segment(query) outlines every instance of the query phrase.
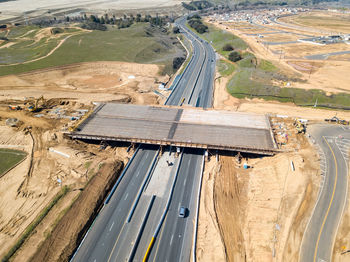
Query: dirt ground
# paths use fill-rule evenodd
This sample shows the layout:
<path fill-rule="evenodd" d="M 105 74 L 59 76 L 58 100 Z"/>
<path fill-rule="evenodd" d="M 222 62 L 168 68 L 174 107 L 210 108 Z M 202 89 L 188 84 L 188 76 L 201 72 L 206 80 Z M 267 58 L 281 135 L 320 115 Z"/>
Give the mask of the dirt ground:
<path fill-rule="evenodd" d="M 102 203 L 115 182 L 118 178 L 123 166 L 122 162 L 109 162 L 104 164 L 98 172 L 91 180 L 68 211 L 62 218 L 60 221 L 43 244 L 32 257 L 31 261 L 68 261 L 68 259 L 76 247 L 76 243 L 78 243 L 87 231 L 94 218 L 97 214 Z"/>
<path fill-rule="evenodd" d="M 291 24 L 294 24 L 298 26 L 309 27 L 315 28 L 323 31 L 332 32 L 337 34 L 340 33 L 350 33 L 350 15 L 348 14 L 337 12 L 314 11 L 308 12 L 292 16 L 283 17 L 278 20 Z"/>
<path fill-rule="evenodd" d="M 25 74 L 0 77 L 0 102 L 12 99 L 19 100 L 23 100 L 27 97 L 38 97 L 42 95 L 47 99 L 54 98 L 68 98 L 80 103 L 89 104 L 93 101 L 127 101 L 138 104 L 157 104 L 159 97 L 152 91 L 157 89 L 160 82 L 167 82 L 170 77 L 159 75 L 160 69 L 158 65 L 128 63 L 122 62 L 96 62 L 92 63 L 84 63 L 41 70 Z"/>
<path fill-rule="evenodd" d="M 0 78 L 0 147 L 20 149 L 28 153 L 27 159 L 0 178 L 0 258 L 4 255 L 14 244 L 28 226 L 53 199 L 63 186 L 69 186 L 70 190 L 65 197 L 58 202 L 38 226 L 16 254 L 14 261 L 28 261 L 34 254 L 39 244 L 51 234 L 58 221 L 78 196 L 80 191 L 99 168 L 101 163 L 112 161 L 120 161 L 127 162 L 133 152 L 126 153 L 126 147 L 120 146 L 114 147 L 107 145 L 102 151 L 99 145 L 88 144 L 64 138 L 63 133 L 70 126 L 76 124 L 78 120 L 73 119 L 82 117 L 93 108 L 92 101 L 115 101 L 142 104 L 158 104 L 163 98 L 156 95 L 153 91 L 158 89 L 160 82 L 168 82 L 169 76 L 159 76 L 160 66 L 113 62 L 96 62 L 79 64 L 37 71 L 16 76 L 12 75 Z M 42 95 L 45 99 L 46 108 L 36 113 L 27 111 L 28 102 Z M 6 126 L 5 121 L 9 118 L 15 118 L 19 120 L 17 127 Z M 9 110 L 8 105 L 19 105 L 23 110 Z M 166 95 L 168 91 L 158 91 Z"/>
<path fill-rule="evenodd" d="M 299 43 L 295 44 L 273 45 L 267 46 L 262 43 L 269 41 L 269 37 L 274 38 L 278 37 L 278 41 L 291 41 L 291 36 L 294 40 L 295 35 L 291 35 L 283 33 L 267 35 L 263 38 L 246 35 L 248 33 L 261 33 L 269 30 L 265 28 L 256 30 L 253 25 L 249 24 L 221 22 L 211 22 L 221 29 L 229 31 L 243 39 L 248 44 L 251 51 L 259 58 L 271 61 L 282 73 L 291 78 L 297 78 L 304 81 L 289 81 L 289 87 L 308 89 L 320 89 L 326 92 L 338 93 L 341 92 L 350 92 L 350 88 L 348 81 L 347 73 L 350 69 L 350 61 L 346 60 L 348 55 L 329 56 L 327 60 L 308 60 L 303 57 L 309 55 L 328 53 L 344 50 L 349 50 L 349 45 L 345 44 L 334 44 L 323 46 L 318 46 L 310 44 Z M 300 32 L 299 30 L 288 28 L 281 29 L 295 33 L 314 34 L 308 31 Z M 278 29 L 280 26 L 268 25 L 272 28 Z M 279 83 L 279 86 L 284 87 L 285 83 Z M 248 27 L 253 29 L 245 29 Z"/>
<path fill-rule="evenodd" d="M 278 154 L 272 157 L 261 157 L 249 155 L 245 155 L 240 163 L 237 162 L 237 157 L 232 155 L 222 156 L 216 166 L 217 173 L 214 173 L 214 197 L 215 209 L 221 234 L 224 240 L 226 254 L 228 261 L 298 261 L 300 242 L 317 195 L 320 176 L 319 177 L 318 156 L 303 135 L 296 135 L 293 129 L 292 120 L 275 119 L 275 124 L 286 126 L 289 136 L 289 140 L 285 148 L 288 152 Z M 249 169 L 243 169 L 243 163 L 248 163 Z M 295 171 L 291 167 L 291 161 L 294 165 Z"/>
<path fill-rule="evenodd" d="M 199 218 L 197 237 L 197 245 L 196 249 L 197 261 L 201 262 L 222 261 L 226 261 L 227 259 L 225 252 L 225 249 L 223 241 L 217 221 L 217 216 L 214 205 L 214 183 L 215 177 L 218 173 L 215 157 L 212 157 L 209 162 L 205 162 L 205 171 L 203 175 L 203 179 L 201 192 L 201 196 L 199 210 Z"/>

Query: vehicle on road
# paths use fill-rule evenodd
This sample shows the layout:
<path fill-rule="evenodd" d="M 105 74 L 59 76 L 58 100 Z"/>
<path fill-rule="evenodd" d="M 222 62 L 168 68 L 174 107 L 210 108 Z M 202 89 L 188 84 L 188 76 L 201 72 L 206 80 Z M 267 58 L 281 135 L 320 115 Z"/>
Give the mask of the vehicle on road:
<path fill-rule="evenodd" d="M 185 217 L 187 212 L 186 213 L 187 209 L 188 208 L 186 208 L 182 206 L 183 207 L 180 207 L 179 213 L 179 217 L 184 218 Z"/>

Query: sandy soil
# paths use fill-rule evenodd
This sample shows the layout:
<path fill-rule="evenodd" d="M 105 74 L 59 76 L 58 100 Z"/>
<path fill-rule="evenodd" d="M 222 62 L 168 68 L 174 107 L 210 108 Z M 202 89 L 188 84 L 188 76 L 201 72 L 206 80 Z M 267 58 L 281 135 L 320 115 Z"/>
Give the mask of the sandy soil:
<path fill-rule="evenodd" d="M 96 5 L 96 1 L 92 0 L 78 0 L 73 2 L 68 0 L 61 0 L 59 3 L 55 2 L 48 2 L 45 0 L 38 0 L 34 2 L 29 0 L 19 0 L 12 2 L 4 2 L 0 3 L 0 8 L 2 11 L 0 15 L 0 19 L 5 19 L 21 13 L 26 12 L 32 16 L 35 10 L 34 14 L 48 10 L 53 10 L 63 8 L 74 8 L 78 7 L 82 8 L 103 9 L 103 10 L 110 9 L 135 9 L 146 8 L 159 7 L 172 6 L 176 5 L 181 4 L 182 1 L 178 0 L 145 0 L 141 1 L 135 0 L 113 1 L 103 1 Z"/>
<path fill-rule="evenodd" d="M 281 153 L 273 157 L 258 157 L 246 156 L 239 165 L 234 156 L 222 156 L 219 165 L 219 171 L 215 178 L 214 199 L 220 230 L 224 240 L 228 261 L 296 261 L 303 233 L 309 216 L 316 198 L 319 181 L 317 155 L 304 136 L 300 135 L 296 136 L 290 121 L 282 125 L 288 126 L 289 140 L 286 148 L 296 148 L 297 152 Z M 242 163 L 247 163 L 250 167 L 247 171 L 243 169 Z M 291 168 L 291 160 L 294 164 L 295 172 Z M 277 123 L 285 123 L 280 119 L 276 119 Z"/>
<path fill-rule="evenodd" d="M 214 205 L 214 193 L 214 183 L 215 177 L 218 173 L 215 157 L 212 157 L 209 162 L 206 162 L 202 185 L 201 194 L 199 214 L 199 218 L 197 240 L 197 261 L 201 262 L 222 261 L 226 261 L 226 257 L 224 244 L 221 236 L 217 221 L 217 218 Z"/>
<path fill-rule="evenodd" d="M 157 88 L 160 82 L 167 82 L 170 77 L 158 75 L 160 68 L 156 65 L 127 63 L 123 62 L 95 62 L 93 63 L 84 63 L 48 69 L 40 70 L 30 73 L 15 76 L 15 75 L 0 77 L 0 101 L 10 99 L 23 100 L 27 97 L 38 97 L 42 95 L 47 99 L 54 98 L 69 98 L 81 103 L 88 104 L 92 101 L 111 101 L 130 100 L 134 103 L 141 104 L 158 104 L 158 96 L 152 92 Z"/>
<path fill-rule="evenodd" d="M 27 159 L 1 178 L 0 189 L 0 258 L 4 255 L 26 228 L 61 189 L 57 179 L 61 180 L 63 185 L 69 185 L 71 190 L 49 213 L 28 240 L 16 254 L 15 261 L 26 261 L 34 254 L 39 243 L 49 236 L 58 221 L 58 217 L 63 216 L 66 210 L 76 198 L 80 190 L 97 171 L 100 163 L 110 160 L 127 162 L 132 152 L 126 153 L 126 148 L 122 147 L 113 148 L 109 146 L 101 152 L 98 145 L 90 145 L 77 141 L 72 141 L 64 138 L 61 131 L 75 123 L 69 118 L 81 110 L 88 110 L 92 108 L 91 101 L 119 101 L 143 104 L 157 104 L 159 99 L 153 90 L 158 89 L 159 81 L 166 82 L 170 77 L 158 75 L 159 67 L 155 65 L 148 65 L 113 62 L 98 62 L 78 64 L 50 69 L 41 70 L 16 76 L 12 75 L 0 78 L 0 147 L 14 147 L 24 150 L 29 153 Z M 50 107 L 38 113 L 31 113 L 26 110 L 14 111 L 8 109 L 7 105 L 19 105 L 25 109 L 24 102 L 41 95 L 45 97 Z M 5 120 L 11 117 L 19 119 L 21 124 L 16 128 L 5 127 Z M 62 112 L 64 118 L 59 118 L 56 111 Z"/>
<path fill-rule="evenodd" d="M 350 33 L 350 14 L 345 14 L 337 12 L 313 11 L 299 14 L 294 16 L 291 16 L 280 18 L 280 20 L 286 23 L 293 24 L 300 26 L 307 27 L 320 30 L 323 32 L 336 33 Z"/>
<path fill-rule="evenodd" d="M 349 45 L 345 44 L 338 44 L 323 46 L 317 46 L 310 44 L 298 44 L 269 46 L 266 48 L 262 43 L 267 39 L 248 36 L 244 34 L 239 27 L 235 26 L 235 23 L 222 23 L 214 22 L 214 25 L 224 30 L 227 30 L 240 37 L 247 43 L 254 54 L 259 58 L 271 61 L 283 73 L 291 78 L 295 77 L 304 80 L 304 82 L 296 82 L 290 81 L 290 86 L 293 87 L 307 89 L 320 89 L 329 92 L 337 93 L 342 92 L 350 92 L 350 87 L 348 84 L 348 80 L 347 73 L 350 69 L 350 61 L 341 61 L 345 59 L 341 57 L 340 61 L 335 61 L 336 58 L 329 57 L 333 60 L 314 60 L 300 59 L 305 55 L 333 52 L 340 50 L 349 50 Z M 283 87 L 285 83 L 276 83 Z M 282 50 L 282 56 L 276 51 L 280 52 Z M 286 34 L 281 34 L 280 36 L 284 35 L 289 36 Z M 273 34 L 275 38 L 277 35 Z"/>
<path fill-rule="evenodd" d="M 115 182 L 118 178 L 123 166 L 121 162 L 112 162 L 110 161 L 102 166 L 97 175 L 93 177 L 79 197 L 53 230 L 48 238 L 43 243 L 34 255 L 30 261 L 68 261 L 68 259 L 76 247 L 76 244 L 80 242 L 92 223 L 109 191 L 113 186 Z"/>

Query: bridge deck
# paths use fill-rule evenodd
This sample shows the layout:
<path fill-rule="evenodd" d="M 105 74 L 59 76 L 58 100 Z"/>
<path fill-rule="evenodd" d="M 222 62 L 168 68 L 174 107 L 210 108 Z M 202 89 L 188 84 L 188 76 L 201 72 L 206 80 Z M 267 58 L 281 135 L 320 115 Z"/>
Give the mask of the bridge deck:
<path fill-rule="evenodd" d="M 272 154 L 277 150 L 271 130 L 268 117 L 264 115 L 260 115 L 227 111 L 220 111 L 175 107 L 149 106 L 109 103 L 99 105 L 94 111 L 83 123 L 78 126 L 74 132 L 67 134 L 73 138 L 103 140 L 126 141 L 140 143 L 180 146 L 187 147 L 206 148 L 258 153 L 265 154 Z"/>

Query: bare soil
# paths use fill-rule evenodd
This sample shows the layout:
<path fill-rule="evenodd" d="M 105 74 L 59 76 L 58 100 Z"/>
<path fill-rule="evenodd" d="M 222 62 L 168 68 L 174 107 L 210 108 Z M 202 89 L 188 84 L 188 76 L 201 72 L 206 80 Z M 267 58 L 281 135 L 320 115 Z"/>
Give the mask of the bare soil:
<path fill-rule="evenodd" d="M 302 236 L 316 199 L 320 176 L 319 177 L 318 157 L 314 150 L 303 135 L 296 135 L 293 129 L 292 120 L 285 122 L 281 119 L 275 119 L 275 123 L 284 125 L 289 135 L 289 139 L 285 149 L 294 149 L 293 151 L 282 153 L 272 157 L 262 157 L 245 155 L 240 164 L 235 156 L 222 156 L 218 164 L 219 170 L 215 177 L 214 200 L 220 231 L 223 237 L 228 261 L 297 261 Z M 243 169 L 243 163 L 247 163 L 251 168 Z M 291 161 L 295 165 L 295 170 L 291 170 Z"/>
<path fill-rule="evenodd" d="M 28 97 L 38 97 L 42 95 L 47 99 L 54 98 L 68 98 L 80 103 L 89 104 L 93 101 L 128 101 L 139 104 L 157 104 L 159 97 L 152 92 L 157 89 L 160 82 L 168 82 L 169 76 L 159 76 L 160 67 L 156 65 L 128 63 L 122 62 L 95 62 L 93 63 L 83 63 L 49 69 L 45 69 L 25 74 L 0 77 L 0 101 L 5 101 L 10 99 L 23 100 Z"/>
<path fill-rule="evenodd" d="M 93 108 L 92 101 L 113 101 L 142 104 L 157 104 L 162 99 L 152 91 L 158 89 L 159 82 L 168 82 L 169 76 L 159 76 L 160 67 L 156 65 L 148 65 L 113 62 L 98 62 L 94 63 L 85 63 L 40 70 L 22 75 L 2 77 L 0 81 L 0 147 L 24 150 L 28 153 L 27 159 L 3 176 L 0 180 L 0 257 L 6 254 L 29 225 L 50 202 L 63 186 L 69 186 L 70 192 L 56 204 L 14 256 L 14 261 L 29 261 L 36 251 L 37 247 L 52 235 L 58 223 L 78 196 L 80 191 L 99 169 L 100 164 L 115 161 L 127 162 L 132 152 L 127 153 L 125 147 L 112 145 L 101 151 L 100 145 L 89 144 L 64 138 L 62 132 L 70 126 L 75 125 L 77 120 L 72 120 L 81 110 L 85 112 Z M 44 96 L 47 107 L 36 113 L 27 111 L 28 101 L 32 102 L 41 95 Z M 19 122 L 18 126 L 13 128 L 6 126 L 5 121 L 9 118 L 17 118 Z M 102 183 L 108 184 L 114 181 L 105 182 L 111 177 L 103 177 L 103 181 L 98 180 L 96 190 L 100 190 Z M 9 110 L 8 105 L 19 105 L 23 110 Z M 90 206 L 90 198 L 78 205 Z M 73 247 L 71 242 L 65 252 L 66 257 Z M 70 237 L 80 232 L 78 227 L 76 232 L 72 229 Z M 58 255 L 51 253 L 44 255 L 50 257 Z M 167 95 L 169 91 L 159 91 Z M 101 198 L 106 191 L 101 191 Z M 53 261 L 44 259 L 40 261 Z M 104 169 L 109 176 L 109 171 Z"/>
<path fill-rule="evenodd" d="M 67 213 L 62 218 L 47 239 L 43 243 L 31 259 L 31 261 L 68 261 L 76 246 L 82 239 L 96 216 L 105 198 L 119 176 L 120 172 L 124 166 L 121 161 L 104 164 L 96 175 L 95 175 L 84 189 Z"/>
<path fill-rule="evenodd" d="M 322 54 L 346 50 L 349 50 L 349 45 L 343 43 L 321 46 L 303 43 L 276 45 L 265 46 L 263 43 L 267 41 L 288 41 L 295 40 L 295 35 L 291 35 L 283 33 L 277 34 L 266 35 L 262 38 L 246 35 L 248 33 L 261 33 L 267 30 L 267 28 L 259 29 L 240 29 L 248 26 L 254 28 L 254 25 L 238 23 L 231 23 L 225 22 L 221 23 L 217 22 L 213 22 L 215 26 L 233 33 L 241 38 L 248 44 L 251 51 L 259 58 L 269 60 L 284 74 L 292 79 L 299 79 L 304 81 L 289 81 L 289 87 L 308 89 L 320 89 L 331 93 L 350 92 L 348 81 L 347 73 L 350 69 L 350 61 L 346 59 L 350 56 L 348 55 L 329 56 L 327 60 L 309 60 L 303 57 L 309 55 Z M 283 30 L 294 33 L 306 33 L 312 35 L 316 33 L 307 31 L 301 32 L 296 29 L 282 27 Z M 273 24 L 268 26 L 277 30 L 280 26 Z M 286 83 L 281 82 L 274 84 L 284 87 Z M 297 36 L 298 39 L 303 38 L 302 36 Z"/>

